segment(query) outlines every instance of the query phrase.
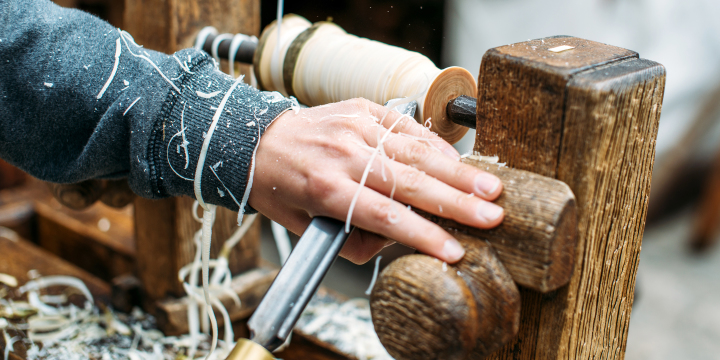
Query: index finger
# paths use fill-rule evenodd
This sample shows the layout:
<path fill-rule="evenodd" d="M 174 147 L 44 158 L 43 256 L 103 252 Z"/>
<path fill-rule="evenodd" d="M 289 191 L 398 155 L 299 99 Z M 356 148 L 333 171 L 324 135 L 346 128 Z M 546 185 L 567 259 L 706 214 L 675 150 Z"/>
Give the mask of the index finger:
<path fill-rule="evenodd" d="M 384 106 L 370 102 L 369 106 L 369 110 L 371 114 L 381 120 L 381 125 L 387 128 L 391 128 L 394 133 L 403 133 L 421 139 L 428 141 L 435 147 L 447 156 L 455 160 L 459 160 L 460 154 L 452 145 L 417 122 L 414 118 L 401 114 L 397 111 L 391 110 Z"/>

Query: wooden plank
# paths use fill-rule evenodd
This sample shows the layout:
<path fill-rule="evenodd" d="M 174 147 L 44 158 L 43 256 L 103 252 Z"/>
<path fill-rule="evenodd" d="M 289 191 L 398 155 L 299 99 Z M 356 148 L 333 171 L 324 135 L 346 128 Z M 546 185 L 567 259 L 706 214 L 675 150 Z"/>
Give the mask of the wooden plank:
<path fill-rule="evenodd" d="M 113 278 L 120 275 L 131 273 L 135 270 L 135 261 L 136 251 L 133 226 L 132 207 L 128 207 L 124 209 L 114 209 L 98 203 L 84 210 L 72 210 L 63 206 L 47 192 L 45 196 L 34 199 L 34 207 L 36 214 L 37 236 L 38 242 L 43 248 L 104 280 L 109 282 Z"/>
<path fill-rule="evenodd" d="M 497 359 L 585 359 L 589 358 L 622 359 L 624 353 L 650 185 L 658 122 L 664 88 L 665 70 L 660 64 L 638 58 L 634 52 L 577 38 L 556 37 L 530 41 L 489 50 L 483 58 L 479 77 L 478 128 L 485 129 L 477 134 L 475 150 L 482 154 L 497 155 L 510 166 L 557 178 L 567 183 L 576 195 L 578 209 L 578 241 L 575 269 L 569 285 L 545 296 L 527 289 L 522 289 L 522 316 L 518 337 L 491 357 Z M 560 45 L 576 46 L 573 50 L 556 53 L 547 50 Z"/>
<path fill-rule="evenodd" d="M 14 276 L 18 280 L 18 284 L 24 284 L 31 279 L 28 275 L 29 270 L 37 270 L 42 276 L 57 275 L 73 276 L 83 281 L 95 298 L 96 302 L 108 303 L 110 295 L 110 288 L 108 284 L 87 272 L 34 245 L 28 241 L 20 238 L 12 240 L 7 237 L 0 234 L 0 272 Z"/>
<path fill-rule="evenodd" d="M 148 48 L 169 53 L 193 46 L 196 34 L 205 26 L 212 25 L 222 32 L 256 34 L 260 32 L 259 0 L 193 0 L 159 1 L 125 0 L 124 26 L 134 37 L 136 42 Z M 135 219 L 138 250 L 138 274 L 151 303 L 168 295 L 183 296 L 184 292 L 177 278 L 178 269 L 192 260 L 195 250 L 192 238 L 199 225 L 190 215 L 192 200 L 188 198 L 174 198 L 157 201 L 138 198 L 135 202 Z M 258 223 L 245 237 L 230 256 L 231 270 L 235 275 L 258 266 L 260 228 Z M 236 228 L 236 214 L 228 210 L 219 208 L 213 235 L 213 247 L 212 256 L 216 256 L 223 240 L 230 236 Z"/>

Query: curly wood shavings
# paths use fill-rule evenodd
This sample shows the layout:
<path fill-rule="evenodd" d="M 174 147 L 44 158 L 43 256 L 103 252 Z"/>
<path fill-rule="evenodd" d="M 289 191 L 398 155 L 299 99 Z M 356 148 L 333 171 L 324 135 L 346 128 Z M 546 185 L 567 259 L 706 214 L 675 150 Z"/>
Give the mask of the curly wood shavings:
<path fill-rule="evenodd" d="M 9 358 L 9 353 L 13 348 L 14 350 L 14 343 L 19 340 L 21 338 L 17 336 L 10 338 L 6 331 L 3 331 L 3 335 L 5 344 L 4 356 L 4 360 L 8 360 Z"/>
<path fill-rule="evenodd" d="M 576 48 L 574 46 L 564 45 L 560 46 L 558 46 L 553 48 L 547 49 L 552 52 L 557 53 Z"/>
<path fill-rule="evenodd" d="M 365 295 L 370 295 L 375 284 L 378 276 L 380 260 L 382 259 L 382 256 L 377 256 L 373 273 L 372 279 L 368 288 L 365 292 Z"/>
<path fill-rule="evenodd" d="M 173 57 L 179 65 L 183 71 L 190 74 L 194 74 L 194 72 L 190 71 L 188 66 L 187 63 L 183 64 L 176 56 L 174 53 Z"/>
<path fill-rule="evenodd" d="M 108 79 L 96 97 L 97 100 L 101 99 L 103 95 L 113 80 L 117 71 L 119 63 L 119 59 L 121 54 L 121 45 L 120 38 L 116 39 L 116 44 L 115 61 L 110 75 Z"/>
<path fill-rule="evenodd" d="M 211 301 L 209 291 L 209 260 L 210 252 L 212 227 L 215 221 L 217 207 L 214 205 L 206 205 L 203 215 L 202 236 L 202 276 L 203 292 L 206 306 L 205 306 L 212 325 L 212 337 L 210 354 L 214 352 L 217 346 L 218 334 L 217 321 L 211 307 L 206 304 L 211 304 Z M 209 357 L 209 353 L 206 358 L 207 360 Z"/>
<path fill-rule="evenodd" d="M 364 187 L 373 164 L 376 157 L 379 153 L 382 159 L 386 158 L 383 144 L 396 126 L 400 121 L 406 118 L 413 119 L 407 115 L 401 115 L 386 131 L 378 141 L 376 148 L 373 151 L 367 164 L 360 181 L 359 186 L 352 199 L 351 202 L 346 219 L 345 230 L 346 234 L 350 232 L 351 222 L 353 212 L 359 198 L 361 192 Z M 396 107 L 402 104 L 410 102 L 415 100 L 427 91 L 427 87 L 423 92 L 401 99 L 394 101 L 379 123 L 382 124 L 389 113 Z M 391 224 L 395 224 L 399 222 L 399 213 L 393 204 L 392 210 L 389 214 L 388 220 Z M 393 188 L 391 192 L 391 200 L 394 195 L 395 187 L 395 178 L 393 175 Z M 378 131 L 378 136 L 380 135 Z"/>
<path fill-rule="evenodd" d="M 330 343 L 344 353 L 350 355 L 360 360 L 393 360 L 381 343 L 373 327 L 368 299 L 352 299 L 340 304 L 335 299 L 317 294 L 310 302 L 301 316 L 295 328 L 306 334 L 313 335 L 322 341 Z"/>
<path fill-rule="evenodd" d="M 144 55 L 140 55 L 133 53 L 128 44 L 126 37 L 130 37 L 131 41 L 137 46 L 132 38 L 129 33 L 125 32 L 126 31 L 119 30 L 120 34 L 120 38 L 122 39 L 131 55 L 135 57 L 138 57 L 150 63 L 153 68 L 160 74 L 162 78 L 168 82 L 177 93 L 181 92 L 179 88 L 160 70 L 154 62 Z"/>
<path fill-rule="evenodd" d="M 134 101 L 132 102 L 128 108 L 124 111 L 123 116 L 125 116 L 130 109 L 142 98 L 140 97 L 139 97 Z"/>
<path fill-rule="evenodd" d="M 292 248 L 290 239 L 287 232 L 286 228 L 274 221 L 271 221 L 271 228 L 278 252 L 280 261 L 280 264 L 284 264 L 291 252 Z"/>
<path fill-rule="evenodd" d="M 0 273 L 0 283 L 3 283 L 11 287 L 17 287 L 18 283 L 17 284 L 17 279 L 13 276 L 4 273 Z"/>
<path fill-rule="evenodd" d="M 198 90 L 196 93 L 199 97 L 207 99 L 209 99 L 214 97 L 221 93 L 221 91 L 220 90 L 210 93 L 205 93 Z"/>
<path fill-rule="evenodd" d="M 209 146 L 209 144 L 225 105 L 228 99 L 241 80 L 239 77 L 234 82 L 221 101 L 212 119 L 212 122 L 209 128 L 206 136 L 203 142 L 196 169 L 194 180 L 194 191 L 196 198 L 201 206 L 206 210 L 209 209 L 203 199 L 201 191 L 201 181 L 205 160 Z M 238 217 L 238 222 L 241 222 L 241 214 L 243 210 L 241 207 Z M 248 187 L 250 186 L 250 180 Z"/>

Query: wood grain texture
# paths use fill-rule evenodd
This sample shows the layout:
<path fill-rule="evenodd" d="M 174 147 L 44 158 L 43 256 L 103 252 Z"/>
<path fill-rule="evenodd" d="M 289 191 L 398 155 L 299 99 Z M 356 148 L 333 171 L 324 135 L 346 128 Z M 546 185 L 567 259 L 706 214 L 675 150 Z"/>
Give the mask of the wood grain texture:
<path fill-rule="evenodd" d="M 193 46 L 196 35 L 205 26 L 215 26 L 220 33 L 240 33 L 257 35 L 260 29 L 259 0 L 171 0 L 159 1 L 125 0 L 124 27 L 133 35 L 137 43 L 151 49 L 169 53 Z M 141 199 L 135 200 L 136 235 L 138 246 L 138 275 L 144 285 L 145 294 L 149 296 L 152 304 L 167 295 L 182 296 L 184 292 L 177 278 L 178 269 L 191 261 L 196 250 L 191 237 L 201 225 L 192 219 L 191 212 L 192 199 L 186 198 L 173 198 L 156 201 Z M 229 264 L 234 275 L 257 266 L 259 255 L 259 223 L 245 237 L 231 255 Z M 210 256 L 216 256 L 223 241 L 237 228 L 236 213 L 219 207 L 213 234 L 213 250 Z M 247 74 L 248 66 L 240 66 L 241 71 Z"/>
<path fill-rule="evenodd" d="M 490 245 L 455 231 L 454 236 L 467 248 L 466 256 L 453 267 L 431 257 L 418 254 L 405 256 L 396 260 L 383 270 L 373 290 L 370 303 L 374 327 L 382 343 L 395 359 L 456 359 L 481 358 L 494 351 L 511 339 L 517 333 L 520 314 L 520 297 L 517 288 Z"/>
<path fill-rule="evenodd" d="M 494 202 L 505 209 L 505 217 L 501 225 L 493 229 L 487 230 L 475 228 L 446 219 L 415 209 L 416 212 L 446 229 L 467 235 L 479 241 L 487 241 L 496 249 L 499 258 L 517 283 L 526 287 L 543 292 L 552 291 L 568 283 L 573 270 L 577 228 L 575 197 L 569 187 L 563 182 L 526 171 L 509 168 L 504 166 L 466 158 L 462 162 L 494 174 L 500 178 L 504 187 L 503 194 Z M 468 247 L 474 247 L 476 243 L 468 243 Z"/>
<path fill-rule="evenodd" d="M 239 0 L 235 1 L 219 0 L 169 0 L 159 1 L 125 0 L 124 25 L 126 30 L 133 35 L 137 43 L 151 49 L 169 53 L 193 46 L 197 34 L 203 27 L 211 25 L 218 29 L 220 33 L 240 33 L 252 35 L 259 35 L 260 27 L 260 2 L 255 0 Z"/>
<path fill-rule="evenodd" d="M 657 130 L 665 82 L 665 71 L 661 64 L 641 59 L 633 52 L 573 38 L 559 37 L 531 41 L 490 50 L 483 58 L 479 77 L 478 128 L 485 129 L 476 136 L 475 150 L 482 154 L 497 155 L 510 166 L 556 178 L 567 183 L 576 196 L 578 216 L 578 239 L 575 268 L 569 285 L 545 296 L 522 288 L 522 317 L 518 338 L 493 355 L 492 359 L 622 359 L 624 355 L 636 274 L 649 194 Z M 589 45 L 560 53 L 550 53 L 547 49 L 564 43 Z"/>
<path fill-rule="evenodd" d="M 38 243 L 48 251 L 64 259 L 106 281 L 110 281 L 113 277 L 133 272 L 135 265 L 136 247 L 133 233 L 132 208 L 114 209 L 98 203 L 84 210 L 72 210 L 60 204 L 56 199 L 46 192 L 32 199 L 35 215 L 35 233 Z"/>
<path fill-rule="evenodd" d="M 15 277 L 19 284 L 24 284 L 29 281 L 28 271 L 35 269 L 43 276 L 56 275 L 72 276 L 81 279 L 88 288 L 95 298 L 96 302 L 108 303 L 110 295 L 110 288 L 108 284 L 87 272 L 69 263 L 23 239 L 11 240 L 0 235 L 0 273 L 8 274 Z"/>

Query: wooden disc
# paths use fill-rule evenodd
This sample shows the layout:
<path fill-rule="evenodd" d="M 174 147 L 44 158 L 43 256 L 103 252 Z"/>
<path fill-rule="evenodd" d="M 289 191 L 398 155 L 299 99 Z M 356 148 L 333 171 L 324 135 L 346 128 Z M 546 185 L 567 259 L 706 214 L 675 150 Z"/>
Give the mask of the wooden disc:
<path fill-rule="evenodd" d="M 379 277 L 372 293 L 370 303 L 373 322 L 376 332 L 389 354 L 398 360 L 427 359 L 440 359 L 444 360 L 465 359 L 471 352 L 475 346 L 478 318 L 478 314 L 474 298 L 469 288 L 453 268 L 430 256 L 415 254 L 399 258 L 386 267 Z"/>
<path fill-rule="evenodd" d="M 436 77 L 428 90 L 422 107 L 421 120 L 423 123 L 426 119 L 431 118 L 431 130 L 436 133 L 445 140 L 452 144 L 458 142 L 467 132 L 470 128 L 456 124 L 449 120 L 446 114 L 446 108 L 449 101 L 461 95 L 477 98 L 477 85 L 473 76 L 468 70 L 458 67 L 450 67 L 445 69 Z"/>

